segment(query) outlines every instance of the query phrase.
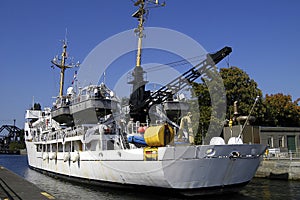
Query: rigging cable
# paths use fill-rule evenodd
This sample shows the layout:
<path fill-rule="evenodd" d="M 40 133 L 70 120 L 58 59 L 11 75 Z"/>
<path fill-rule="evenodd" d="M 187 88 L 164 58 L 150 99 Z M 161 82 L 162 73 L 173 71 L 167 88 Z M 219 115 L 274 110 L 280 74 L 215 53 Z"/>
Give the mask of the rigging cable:
<path fill-rule="evenodd" d="M 225 61 L 226 61 L 226 64 L 229 69 L 230 67 L 230 60 L 229 59 L 230 55 L 228 55 Z"/>
<path fill-rule="evenodd" d="M 162 64 L 147 68 L 147 72 L 152 72 L 160 70 L 171 67 L 178 67 L 180 66 L 192 64 L 198 62 L 202 60 L 203 55 L 201 56 L 197 56 L 185 59 L 179 60 L 180 61 L 171 62 L 166 64 Z"/>

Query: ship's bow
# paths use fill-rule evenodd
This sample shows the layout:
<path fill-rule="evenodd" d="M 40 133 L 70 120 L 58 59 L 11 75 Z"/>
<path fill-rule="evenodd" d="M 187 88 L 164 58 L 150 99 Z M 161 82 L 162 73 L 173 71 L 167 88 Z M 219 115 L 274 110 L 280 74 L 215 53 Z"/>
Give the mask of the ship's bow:
<path fill-rule="evenodd" d="M 174 147 L 165 148 L 164 158 L 162 158 L 163 162 L 163 167 L 165 179 L 167 180 L 171 188 L 173 188 L 188 194 L 201 193 L 199 194 L 220 191 L 235 190 L 245 185 L 253 178 L 260 163 L 261 159 L 266 147 L 263 145 L 251 145 L 243 144 L 241 145 L 206 145 L 196 146 Z"/>

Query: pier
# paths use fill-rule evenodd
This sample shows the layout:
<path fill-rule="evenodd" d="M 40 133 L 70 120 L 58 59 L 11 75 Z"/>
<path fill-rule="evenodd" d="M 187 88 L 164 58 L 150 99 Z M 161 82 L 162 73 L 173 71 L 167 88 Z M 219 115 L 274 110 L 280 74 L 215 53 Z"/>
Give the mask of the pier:
<path fill-rule="evenodd" d="M 285 152 L 283 153 L 278 151 L 274 153 L 267 156 L 265 156 L 258 169 L 256 173 L 255 177 L 264 178 L 276 179 L 295 180 L 300 180 L 300 154 L 298 153 Z"/>
<path fill-rule="evenodd" d="M 43 200 L 56 199 L 55 197 L 42 190 L 32 183 L 19 176 L 16 174 L 1 166 L 0 167 L 0 199 L 3 200 L 30 200 L 34 199 Z"/>

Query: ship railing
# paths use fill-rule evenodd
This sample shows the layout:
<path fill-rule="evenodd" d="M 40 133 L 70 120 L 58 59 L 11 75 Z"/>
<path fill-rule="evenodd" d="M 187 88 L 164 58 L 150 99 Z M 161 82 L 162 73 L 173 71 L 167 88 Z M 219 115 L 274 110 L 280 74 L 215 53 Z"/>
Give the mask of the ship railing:
<path fill-rule="evenodd" d="M 63 137 L 69 137 L 80 136 L 84 134 L 84 129 L 81 127 L 73 127 L 71 128 L 70 126 L 70 128 L 63 130 Z"/>
<path fill-rule="evenodd" d="M 75 97 L 72 101 L 72 104 L 74 104 L 85 101 L 90 100 L 108 100 L 106 99 L 112 100 L 111 98 L 107 96 L 103 96 L 89 95 L 83 95 Z"/>
<path fill-rule="evenodd" d="M 52 110 L 53 110 L 66 106 L 70 105 L 70 98 L 72 97 L 68 96 L 63 96 L 61 97 L 57 97 L 56 102 L 55 100 L 55 104 L 52 108 Z"/>
<path fill-rule="evenodd" d="M 43 132 L 41 135 L 40 133 L 36 139 L 36 141 L 46 141 L 53 140 L 64 139 L 66 137 L 70 137 L 83 135 L 84 133 L 84 129 L 81 127 L 69 127 L 69 128 L 61 130 L 58 130 L 53 132 L 47 131 L 49 132 Z"/>
<path fill-rule="evenodd" d="M 267 160 L 300 160 L 300 152 L 294 151 L 288 150 L 290 151 L 279 152 L 281 151 L 277 152 L 273 152 L 275 153 L 271 152 L 271 153 L 267 151 L 266 152 L 264 155 L 264 159 Z"/>
<path fill-rule="evenodd" d="M 90 98 L 86 95 L 80 95 L 73 98 L 75 99 L 72 99 L 72 104 L 74 104 L 75 102 L 75 104 L 89 99 Z"/>
<path fill-rule="evenodd" d="M 127 131 L 129 134 L 133 134 L 137 133 L 138 129 L 139 125 L 140 127 L 140 123 L 138 120 L 137 122 L 129 121 L 128 125 L 127 126 Z"/>
<path fill-rule="evenodd" d="M 134 134 L 139 133 L 139 128 L 142 127 L 144 128 L 149 126 L 149 124 L 147 123 L 140 123 L 139 121 L 133 122 L 134 121 L 129 121 L 128 125 L 127 126 L 127 131 L 125 131 L 129 134 Z"/>
<path fill-rule="evenodd" d="M 34 135 L 33 140 L 36 142 L 41 142 L 46 141 L 63 139 L 76 136 L 82 136 L 86 135 L 87 131 L 91 130 L 92 135 L 100 135 L 99 129 L 99 125 L 90 124 L 92 125 L 84 124 L 86 125 L 82 125 L 74 127 L 69 127 L 65 129 L 53 131 L 49 130 L 41 132 L 38 129 Z M 106 132 L 105 134 L 114 135 L 119 135 L 121 141 L 125 139 L 126 138 L 122 138 L 120 130 L 116 128 L 114 129 L 110 128 L 110 133 Z M 137 131 L 138 126 L 139 128 L 139 123 L 135 123 L 133 127 Z M 122 145 L 126 146 L 126 143 Z"/>

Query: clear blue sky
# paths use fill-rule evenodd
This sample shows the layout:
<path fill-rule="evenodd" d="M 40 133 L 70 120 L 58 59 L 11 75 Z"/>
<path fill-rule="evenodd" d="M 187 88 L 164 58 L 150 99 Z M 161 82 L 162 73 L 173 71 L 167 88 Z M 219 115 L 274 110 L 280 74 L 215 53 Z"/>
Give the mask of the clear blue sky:
<path fill-rule="evenodd" d="M 136 10 L 131 0 L 116 0 L 112 1 L 92 0 L 87 1 L 71 0 L 60 1 L 56 0 L 47 1 L 33 0 L 0 0 L 0 74 L 1 78 L 0 124 L 13 123 L 13 119 L 17 119 L 17 126 L 23 128 L 25 110 L 31 106 L 33 97 L 44 106 L 51 106 L 52 98 L 58 94 L 58 69 L 52 70 L 50 61 L 55 55 L 61 53 L 61 41 L 65 36 L 65 31 L 67 27 L 70 55 L 81 62 L 94 47 L 102 41 L 115 34 L 136 27 L 137 21 L 130 15 Z M 294 0 L 281 1 L 277 0 L 254 0 L 250 1 L 230 0 L 226 1 L 174 0 L 166 0 L 166 7 L 151 10 L 146 26 L 169 28 L 183 33 L 196 40 L 209 52 L 215 51 L 227 45 L 234 48 L 229 60 L 230 65 L 238 66 L 248 73 L 250 77 L 256 81 L 263 94 L 283 93 L 292 95 L 294 100 L 300 97 L 300 48 L 300 1 Z M 65 82 L 72 80 L 73 72 L 69 72 Z M 222 61 L 218 66 L 226 68 L 226 62 Z M 131 65 L 135 64 L 134 57 Z"/>

